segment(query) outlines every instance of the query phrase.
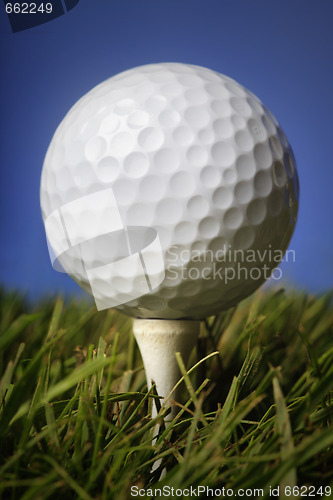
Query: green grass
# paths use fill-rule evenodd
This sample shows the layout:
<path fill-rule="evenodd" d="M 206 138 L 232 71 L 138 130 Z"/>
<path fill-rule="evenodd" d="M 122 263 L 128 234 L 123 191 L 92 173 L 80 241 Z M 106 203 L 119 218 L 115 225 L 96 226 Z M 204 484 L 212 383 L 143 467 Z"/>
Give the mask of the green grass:
<path fill-rule="evenodd" d="M 131 486 L 148 489 L 170 486 L 174 489 L 207 486 L 213 489 L 230 488 L 235 492 L 241 488 L 263 489 L 265 498 L 270 498 L 268 489 L 280 487 L 280 498 L 300 498 L 294 489 L 295 496 L 283 496 L 285 486 L 314 486 L 312 498 L 333 498 L 321 494 L 320 487 L 333 486 L 333 318 L 332 293 L 315 298 L 282 290 L 257 293 L 236 308 L 208 320 L 190 359 L 190 374 L 183 370 L 184 383 L 180 412 L 167 429 L 162 426 L 163 407 L 155 421 L 151 419 L 151 407 L 157 397 L 154 389 L 148 393 L 141 358 L 131 332 L 131 320 L 112 310 L 97 313 L 94 307 L 79 301 L 64 305 L 62 299 L 42 304 L 32 311 L 20 296 L 1 292 L 0 301 L 0 442 L 0 497 L 5 500 L 72 499 L 131 499 Z M 160 422 L 158 437 L 153 446 L 151 438 Z M 160 468 L 151 468 L 158 458 L 162 460 Z"/>

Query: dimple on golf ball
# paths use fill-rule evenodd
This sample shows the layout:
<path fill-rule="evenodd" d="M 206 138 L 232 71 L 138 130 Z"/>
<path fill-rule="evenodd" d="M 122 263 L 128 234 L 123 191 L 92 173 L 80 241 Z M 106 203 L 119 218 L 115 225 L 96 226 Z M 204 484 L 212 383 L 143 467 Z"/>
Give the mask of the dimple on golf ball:
<path fill-rule="evenodd" d="M 149 64 L 128 70 L 101 83 L 78 101 L 63 119 L 53 137 L 44 162 L 41 183 L 41 205 L 52 262 L 71 276 L 84 289 L 94 296 L 98 308 L 115 307 L 134 317 L 176 319 L 200 319 L 230 307 L 253 292 L 267 279 L 286 251 L 296 223 L 299 188 L 294 156 L 288 141 L 275 118 L 256 96 L 232 79 L 206 68 L 178 63 Z"/>

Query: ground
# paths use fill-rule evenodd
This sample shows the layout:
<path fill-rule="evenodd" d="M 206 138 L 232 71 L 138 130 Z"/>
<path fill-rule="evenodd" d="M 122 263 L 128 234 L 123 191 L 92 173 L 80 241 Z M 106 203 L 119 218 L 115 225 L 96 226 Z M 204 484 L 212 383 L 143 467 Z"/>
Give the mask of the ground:
<path fill-rule="evenodd" d="M 6 500 L 71 499 L 117 499 L 170 497 L 185 498 L 205 498 L 235 495 L 253 498 L 301 498 L 333 498 L 333 316 L 332 293 L 314 297 L 295 291 L 271 290 L 258 292 L 233 309 L 208 319 L 191 356 L 187 373 L 179 358 L 184 380 L 180 412 L 167 429 L 162 425 L 163 406 L 156 420 L 151 419 L 151 407 L 158 399 L 154 389 L 148 393 L 141 358 L 131 331 L 131 320 L 115 311 L 96 312 L 94 305 L 76 300 L 64 302 L 60 297 L 32 307 L 18 294 L 1 291 L 0 370 L 1 411 L 0 416 L 0 497 Z M 152 445 L 152 435 L 158 433 L 157 440 Z"/>

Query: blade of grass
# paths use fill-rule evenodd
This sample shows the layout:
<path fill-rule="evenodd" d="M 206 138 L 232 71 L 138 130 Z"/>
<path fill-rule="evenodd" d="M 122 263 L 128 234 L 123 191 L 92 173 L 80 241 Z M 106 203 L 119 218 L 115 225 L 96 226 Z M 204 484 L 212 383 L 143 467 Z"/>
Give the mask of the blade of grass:
<path fill-rule="evenodd" d="M 7 330 L 1 334 L 0 339 L 0 350 L 5 349 L 8 345 L 12 344 L 21 333 L 31 324 L 42 316 L 42 313 L 36 313 L 32 314 L 23 314 L 13 322 Z"/>
<path fill-rule="evenodd" d="M 273 388 L 276 407 L 277 426 L 277 430 L 279 434 L 281 446 L 281 461 L 285 460 L 288 455 L 294 451 L 294 447 L 292 435 L 292 431 L 288 412 L 284 397 L 277 376 L 273 380 Z M 291 488 L 297 484 L 297 476 L 295 467 L 291 467 L 280 482 L 280 491 L 284 492 L 286 486 L 290 486 Z M 280 498 L 287 498 L 282 492 Z"/>
<path fill-rule="evenodd" d="M 107 402 L 108 402 L 107 398 L 110 390 L 113 374 L 113 369 L 115 364 L 118 345 L 119 338 L 119 334 L 117 333 L 114 339 L 114 343 L 110 360 L 108 360 L 109 367 L 106 386 L 105 391 L 105 397 L 102 406 L 101 413 L 101 417 L 96 433 L 94 444 L 92 462 L 92 470 L 95 466 L 98 452 L 100 451 L 100 444 L 102 439 L 103 429 L 103 421 L 105 420 L 107 411 Z"/>

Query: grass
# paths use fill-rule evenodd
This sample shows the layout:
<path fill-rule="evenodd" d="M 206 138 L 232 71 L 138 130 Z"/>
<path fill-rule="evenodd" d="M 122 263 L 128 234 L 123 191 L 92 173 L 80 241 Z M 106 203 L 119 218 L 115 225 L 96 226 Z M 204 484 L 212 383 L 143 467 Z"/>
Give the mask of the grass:
<path fill-rule="evenodd" d="M 279 488 L 280 498 L 299 498 L 302 492 L 313 498 L 333 498 L 328 486 L 333 489 L 333 318 L 332 293 L 317 298 L 300 293 L 280 291 L 257 293 L 234 309 L 208 319 L 188 365 L 194 368 L 186 372 L 178 356 L 184 379 L 181 410 L 166 430 L 162 418 L 166 411 L 163 407 L 155 421 L 150 416 L 153 402 L 158 400 L 154 388 L 148 393 L 141 358 L 131 332 L 131 320 L 112 310 L 97 313 L 94 307 L 74 301 L 65 305 L 61 299 L 43 304 L 32 311 L 18 294 L 1 292 L 0 355 L 0 456 L 0 497 L 5 500 L 74 499 L 128 499 L 142 487 L 151 499 L 154 488 L 172 487 L 176 490 L 200 486 L 215 489 L 249 489 L 246 496 L 252 498 L 270 498 L 270 489 Z M 152 436 L 160 424 L 157 439 L 152 446 Z M 162 463 L 158 469 L 151 467 L 159 458 Z M 207 498 L 207 491 L 200 497 Z"/>

